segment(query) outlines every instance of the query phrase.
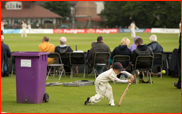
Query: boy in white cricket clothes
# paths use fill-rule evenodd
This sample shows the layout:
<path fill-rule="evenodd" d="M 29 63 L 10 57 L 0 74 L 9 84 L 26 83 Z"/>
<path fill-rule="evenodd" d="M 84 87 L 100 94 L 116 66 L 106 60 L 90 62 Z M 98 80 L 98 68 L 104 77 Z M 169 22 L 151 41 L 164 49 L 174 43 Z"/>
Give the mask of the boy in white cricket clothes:
<path fill-rule="evenodd" d="M 91 97 L 91 99 L 89 96 L 85 102 L 85 106 L 86 105 L 90 103 L 93 104 L 98 102 L 102 100 L 104 97 L 105 95 L 109 101 L 109 105 L 111 106 L 115 106 L 114 101 L 112 89 L 111 85 L 107 82 L 111 81 L 115 81 L 116 80 L 118 82 L 123 82 L 128 83 L 126 82 L 132 83 L 133 79 L 134 81 L 134 76 L 127 72 L 125 70 L 120 62 L 116 62 L 113 64 L 113 68 L 110 69 L 104 72 L 97 77 L 95 81 L 95 85 L 96 93 L 97 93 L 96 95 Z M 120 73 L 124 73 L 125 74 L 129 76 L 127 77 L 131 77 L 131 81 L 130 79 L 128 80 L 121 80 L 118 78 L 117 77 L 118 73 L 119 75 Z"/>
<path fill-rule="evenodd" d="M 24 33 L 25 35 L 25 37 L 27 37 L 26 30 L 27 27 L 26 22 L 25 24 L 22 20 L 22 32 L 21 36 L 22 38 Z"/>

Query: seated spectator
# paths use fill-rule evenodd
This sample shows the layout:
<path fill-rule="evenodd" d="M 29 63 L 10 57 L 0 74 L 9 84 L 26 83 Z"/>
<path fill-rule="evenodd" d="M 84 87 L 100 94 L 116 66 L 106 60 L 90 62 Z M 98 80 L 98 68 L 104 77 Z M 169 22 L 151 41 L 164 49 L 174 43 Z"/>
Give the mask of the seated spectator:
<path fill-rule="evenodd" d="M 38 50 L 39 48 L 39 52 L 55 52 L 55 46 L 54 45 L 49 43 L 49 38 L 46 36 L 44 36 L 42 40 L 42 43 L 39 45 Z M 52 64 L 56 61 L 55 60 L 54 58 L 48 58 L 48 64 Z"/>
<path fill-rule="evenodd" d="M 136 39 L 135 43 L 137 47 L 138 48 L 134 50 L 133 53 L 132 60 L 132 64 L 136 64 L 135 63 L 137 56 L 154 56 L 152 50 L 148 47 L 146 46 L 148 45 L 143 44 L 143 40 L 141 38 L 137 38 L 139 39 Z M 147 63 L 145 64 L 138 64 L 141 68 L 142 66 L 145 67 L 149 64 Z M 140 79 L 144 78 L 143 77 L 141 72 L 140 75 Z"/>
<path fill-rule="evenodd" d="M 154 52 L 152 53 L 159 53 L 163 54 L 163 49 L 161 45 L 159 44 L 158 44 L 157 40 L 157 36 L 155 35 L 151 35 L 149 38 L 151 42 L 151 44 L 150 42 L 147 46 Z M 154 59 L 154 63 L 152 64 L 156 65 L 160 65 L 161 63 L 161 59 Z M 161 70 L 160 66 L 157 67 L 158 77 L 161 77 Z"/>
<path fill-rule="evenodd" d="M 113 60 L 114 56 L 117 55 L 129 55 L 131 60 L 132 58 L 132 53 L 130 49 L 129 50 L 127 46 L 129 46 L 130 42 L 130 40 L 129 39 L 125 37 L 125 39 L 124 37 L 121 41 L 121 45 L 120 45 L 114 49 L 111 55 L 111 59 Z M 128 67 L 128 62 L 127 61 L 125 62 L 121 62 L 121 63 L 126 70 L 126 67 Z"/>
<path fill-rule="evenodd" d="M 58 46 L 55 48 L 55 52 L 59 53 L 61 55 L 67 52 L 73 52 L 73 51 L 70 46 L 68 46 L 66 45 L 67 41 L 66 37 L 61 37 L 60 40 L 60 46 Z M 65 68 L 66 72 L 70 72 L 70 68 L 69 63 L 70 65 L 69 58 L 62 58 L 62 61 L 64 65 L 64 70 Z"/>
<path fill-rule="evenodd" d="M 4 43 L 4 37 L 5 36 L 1 35 L 1 76 L 6 77 L 4 76 L 9 76 L 8 62 L 8 58 L 12 57 L 11 56 L 11 52 L 10 49 L 8 45 Z"/>
<path fill-rule="evenodd" d="M 93 46 L 89 52 L 88 57 L 89 63 L 92 67 L 93 66 L 95 53 L 98 52 L 111 52 L 109 47 L 105 44 L 104 43 L 104 38 L 101 36 L 100 35 L 97 39 L 97 43 Z M 103 71 L 104 67 L 96 66 L 95 66 L 97 71 L 97 75 L 101 74 Z M 105 59 L 102 60 L 102 61 L 99 62 L 107 62 L 107 60 Z M 96 61 L 98 61 L 97 59 Z"/>
<path fill-rule="evenodd" d="M 132 60 L 132 54 L 131 50 L 126 47 L 129 46 L 130 42 L 130 40 L 126 37 L 121 40 L 121 45 L 120 45 L 114 49 L 111 55 L 111 59 L 113 60 L 114 56 L 117 55 L 129 55 L 130 56 L 130 60 Z M 121 63 L 123 66 L 127 71 L 131 71 L 128 65 L 128 61 L 124 61 L 126 62 L 121 62 Z M 117 75 L 118 78 L 120 78 L 120 75 L 122 74 Z M 127 75 L 124 76 L 127 77 Z"/>
<path fill-rule="evenodd" d="M 140 36 L 136 36 L 134 39 L 134 44 L 131 44 L 129 48 L 131 51 L 132 53 L 137 47 L 135 43 L 136 39 L 139 38 L 140 38 Z"/>
<path fill-rule="evenodd" d="M 178 55 L 178 61 L 179 59 L 178 63 L 179 62 L 178 66 L 178 70 L 179 74 L 178 72 L 179 76 L 178 82 L 174 82 L 174 86 L 178 88 L 179 89 L 181 89 L 181 34 L 180 32 L 179 38 L 179 42 Z M 180 24 L 181 24 L 181 23 L 180 22 Z"/>
<path fill-rule="evenodd" d="M 87 64 L 89 60 L 88 59 L 88 55 L 90 50 L 88 50 L 86 54 L 86 60 L 87 58 L 86 63 Z M 91 46 L 93 47 L 97 42 L 96 41 L 92 41 Z"/>

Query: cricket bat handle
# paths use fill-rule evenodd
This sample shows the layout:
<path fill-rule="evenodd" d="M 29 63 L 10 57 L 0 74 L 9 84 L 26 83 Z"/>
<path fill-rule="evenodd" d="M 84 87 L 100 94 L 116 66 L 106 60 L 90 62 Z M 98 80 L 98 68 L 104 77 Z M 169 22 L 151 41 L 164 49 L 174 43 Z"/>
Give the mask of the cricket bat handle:
<path fill-rule="evenodd" d="M 119 106 L 120 106 L 123 100 L 125 95 L 126 95 L 127 91 L 131 84 L 132 83 L 129 83 L 123 94 L 120 99 L 118 107 Z"/>

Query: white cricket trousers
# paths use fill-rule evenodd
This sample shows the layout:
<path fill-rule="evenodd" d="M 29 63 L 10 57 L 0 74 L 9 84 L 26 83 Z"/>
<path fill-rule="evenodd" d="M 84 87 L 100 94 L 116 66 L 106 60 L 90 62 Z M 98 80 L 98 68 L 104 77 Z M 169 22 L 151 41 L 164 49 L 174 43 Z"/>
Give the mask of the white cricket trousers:
<path fill-rule="evenodd" d="M 25 37 L 27 37 L 26 30 L 27 29 L 22 29 L 22 33 L 21 36 L 22 38 L 24 33 Z"/>
<path fill-rule="evenodd" d="M 135 38 L 136 36 L 135 30 L 131 30 L 131 38 Z"/>
<path fill-rule="evenodd" d="M 91 97 L 90 100 L 91 104 L 97 103 L 97 102 L 101 101 L 104 97 L 105 96 L 106 96 L 109 102 L 109 104 L 110 104 L 114 103 L 113 94 L 111 85 L 108 83 L 103 83 L 99 81 L 96 80 L 95 83 L 96 94 L 97 93 L 96 95 Z"/>

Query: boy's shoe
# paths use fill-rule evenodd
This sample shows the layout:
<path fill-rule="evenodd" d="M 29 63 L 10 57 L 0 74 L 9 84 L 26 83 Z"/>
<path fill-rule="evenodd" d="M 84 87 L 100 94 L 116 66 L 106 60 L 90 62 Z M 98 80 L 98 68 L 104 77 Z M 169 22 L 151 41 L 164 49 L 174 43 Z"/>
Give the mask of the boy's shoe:
<path fill-rule="evenodd" d="M 85 102 L 85 105 L 89 104 L 90 102 L 89 103 L 90 98 L 89 96 Z"/>
<path fill-rule="evenodd" d="M 113 103 L 111 103 L 110 106 L 115 106 L 115 104 Z"/>

